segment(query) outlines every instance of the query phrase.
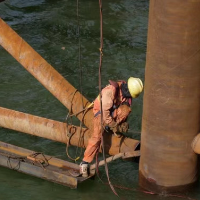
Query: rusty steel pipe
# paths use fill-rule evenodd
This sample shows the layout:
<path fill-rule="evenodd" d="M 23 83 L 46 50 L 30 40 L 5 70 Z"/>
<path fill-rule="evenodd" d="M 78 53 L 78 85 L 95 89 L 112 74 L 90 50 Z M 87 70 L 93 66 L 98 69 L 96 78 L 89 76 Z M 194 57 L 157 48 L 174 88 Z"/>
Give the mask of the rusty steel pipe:
<path fill-rule="evenodd" d="M 90 130 L 82 128 L 82 132 L 79 127 L 72 128 L 69 124 L 67 130 L 67 124 L 65 123 L 36 116 L 16 111 L 0 107 L 0 126 L 6 128 L 33 135 L 45 138 L 59 142 L 68 144 L 68 139 L 67 133 L 69 132 L 73 133 L 69 142 L 72 145 L 81 147 L 85 148 L 87 146 L 88 140 L 90 136 Z M 105 142 L 106 152 L 111 155 L 117 154 L 121 152 L 130 152 L 134 151 L 140 142 L 136 140 L 128 138 L 119 138 L 111 134 L 105 134 Z M 80 135 L 80 131 L 83 136 L 83 143 L 79 141 Z"/>
<path fill-rule="evenodd" d="M 86 98 L 81 95 L 79 91 L 78 91 L 66 80 L 45 60 L 28 44 L 13 30 L 0 18 L 0 45 L 6 50 L 29 72 L 48 90 L 65 106 L 75 114 L 80 113 L 77 115 L 78 119 L 82 121 L 83 115 L 82 111 L 84 107 L 90 104 Z M 91 122 L 93 118 L 93 114 L 91 109 L 89 109 L 84 116 L 83 122 L 89 129 L 92 125 Z"/>
<path fill-rule="evenodd" d="M 44 138 L 67 144 L 68 140 L 67 133 L 67 124 L 65 123 L 36 116 L 16 111 L 0 107 L 0 125 L 1 127 L 10 129 L 25 133 L 26 133 Z M 69 132 L 70 130 L 74 132 L 73 136 L 72 136 L 70 141 L 71 145 L 77 145 L 79 133 L 80 133 L 80 128 L 75 126 L 73 129 L 70 125 L 68 128 Z M 82 131 L 86 133 L 84 138 L 86 141 L 86 135 L 88 135 L 88 130 L 84 129 Z"/>
<path fill-rule="evenodd" d="M 148 190 L 159 193 L 171 192 L 175 192 L 187 189 L 197 181 L 197 156 L 193 151 L 191 147 L 191 142 L 200 130 L 200 35 L 200 25 L 199 21 L 200 17 L 200 0 L 187 0 L 183 1 L 175 0 L 150 0 L 149 22 L 146 65 L 143 110 L 141 146 L 141 155 L 139 169 L 139 182 L 140 186 Z"/>

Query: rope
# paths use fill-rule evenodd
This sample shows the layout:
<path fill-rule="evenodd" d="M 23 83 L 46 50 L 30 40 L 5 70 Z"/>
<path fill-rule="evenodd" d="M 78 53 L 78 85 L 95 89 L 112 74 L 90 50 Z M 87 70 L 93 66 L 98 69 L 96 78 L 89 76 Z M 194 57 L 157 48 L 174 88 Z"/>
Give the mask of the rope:
<path fill-rule="evenodd" d="M 69 150 L 71 135 L 72 137 L 73 133 L 69 131 L 68 126 L 71 125 L 70 129 L 70 131 L 73 126 L 74 128 L 73 124 L 72 115 L 72 103 L 75 95 L 78 90 L 76 89 L 73 94 L 72 97 L 71 101 L 71 105 L 68 113 L 66 117 L 65 121 L 67 125 L 66 127 L 68 140 L 67 142 L 66 149 L 66 153 L 69 159 L 70 159 L 76 162 L 80 157 L 79 155 L 78 158 L 76 154 L 75 158 L 73 158 L 69 155 L 69 151 L 68 148 Z M 68 122 L 68 120 L 70 117 L 70 122 Z"/>
<path fill-rule="evenodd" d="M 39 164 L 40 167 L 44 169 L 49 165 L 48 161 L 52 158 L 51 156 L 48 160 L 43 153 L 37 152 L 34 153 L 27 156 L 11 156 L 5 153 L 0 152 L 0 156 L 1 155 L 8 158 L 7 163 L 8 168 L 12 169 L 17 171 L 18 169 L 19 171 L 21 162 L 26 162 L 27 160 L 32 162 L 33 165 L 37 164 L 35 163 Z M 19 162 L 15 165 L 17 166 L 13 166 L 11 162 L 11 159 L 16 160 Z M 42 155 L 42 158 L 37 158 L 38 155 Z"/>
<path fill-rule="evenodd" d="M 48 161 L 53 157 L 51 157 L 48 159 L 46 158 L 44 154 L 39 152 L 34 152 L 36 153 L 31 154 L 25 158 L 29 159 L 27 160 L 31 160 L 33 165 L 37 164 L 36 163 L 40 165 L 44 170 L 45 168 L 45 167 L 49 166 L 49 162 Z M 40 155 L 43 157 L 41 158 L 37 158 L 38 155 Z"/>
<path fill-rule="evenodd" d="M 66 147 L 66 153 L 69 159 L 73 160 L 75 162 L 79 160 L 82 154 L 82 147 L 79 156 L 77 156 L 78 152 L 78 147 L 80 147 L 84 145 L 84 133 L 86 132 L 82 132 L 83 121 L 85 116 L 85 115 L 90 108 L 92 108 L 93 104 L 93 102 L 88 105 L 87 107 L 75 114 L 72 113 L 72 102 L 76 93 L 79 90 L 75 90 L 72 97 L 71 102 L 71 106 L 68 113 L 65 121 L 67 124 L 66 131 L 67 129 L 67 135 L 68 139 Z M 76 148 L 75 158 L 71 158 L 73 157 L 69 155 L 69 149 L 68 151 L 70 144 L 70 140 L 73 135 L 76 131 L 72 132 L 68 129 L 69 125 L 71 125 L 70 129 L 75 128 L 73 124 L 72 117 L 73 116 L 75 116 L 81 113 L 82 112 L 83 112 L 81 121 L 80 122 L 80 126 L 79 139 L 78 144 Z M 70 118 L 70 123 L 68 123 L 68 118 Z"/>
<path fill-rule="evenodd" d="M 82 76 L 83 72 L 81 62 L 81 44 L 80 31 L 79 12 L 79 0 L 77 0 L 77 35 L 78 39 L 79 55 L 79 63 L 80 77 L 79 75 L 80 79 L 79 82 L 80 92 L 82 96 Z M 82 105 L 84 108 L 83 100 L 83 96 L 82 99 Z"/>
<path fill-rule="evenodd" d="M 24 157 L 10 156 L 9 156 L 3 155 L 7 157 L 8 157 L 7 164 L 7 166 L 11 169 L 16 170 L 16 171 L 20 169 L 20 163 L 25 161 L 26 158 Z M 19 160 L 18 161 L 18 162 L 14 168 L 11 163 L 11 159 Z"/>
<path fill-rule="evenodd" d="M 66 153 L 69 159 L 70 159 L 76 162 L 79 158 L 79 157 L 72 158 L 69 154 L 69 150 L 70 142 L 72 136 L 76 131 L 76 127 L 72 125 L 68 130 L 68 124 L 67 126 L 67 138 L 68 136 L 66 147 Z M 70 131 L 73 129 L 74 129 L 74 131 Z"/>
<path fill-rule="evenodd" d="M 82 135 L 82 131 L 83 121 L 85 114 L 91 106 L 91 104 L 86 108 L 84 108 L 84 105 L 82 91 L 82 80 L 83 72 L 81 62 L 81 46 L 80 29 L 79 11 L 79 0 L 77 0 L 77 6 L 76 10 L 77 16 L 77 29 L 78 47 L 78 51 L 79 69 L 80 72 L 79 77 L 80 77 L 79 82 L 80 91 L 82 103 L 82 110 L 77 113 L 73 114 L 72 111 L 72 107 L 67 117 L 77 116 L 79 114 L 83 112 L 82 117 L 81 121 L 80 119 L 80 124 L 79 139 L 78 144 L 76 149 L 75 158 L 72 158 L 69 154 L 69 153 L 68 149 L 70 144 L 70 140 L 72 136 L 75 132 L 74 133 L 70 133 L 67 126 L 67 130 L 68 140 L 66 148 L 66 152 L 68 157 L 69 158 L 74 161 L 77 162 L 75 161 L 79 160 L 82 154 L 82 148 L 78 157 L 78 147 L 81 146 L 81 141 L 83 144 L 83 141 L 84 131 Z M 73 96 L 74 98 L 75 92 Z M 70 124 L 73 126 L 72 123 Z M 71 104 L 72 106 L 72 101 Z M 72 99 L 73 102 L 73 98 Z M 70 121 L 72 122 L 72 120 Z"/>
<path fill-rule="evenodd" d="M 65 121 L 67 124 L 68 120 L 69 116 L 70 118 L 71 123 L 72 125 L 72 120 L 71 116 L 72 112 L 72 103 L 75 95 L 78 90 L 76 89 L 73 94 L 72 97 L 69 111 L 67 114 Z"/>
<path fill-rule="evenodd" d="M 109 174 L 108 167 L 106 160 L 105 153 L 104 145 L 103 130 L 103 123 L 102 106 L 102 101 L 101 88 L 102 84 L 101 79 L 102 76 L 101 75 L 102 62 L 103 56 L 103 22 L 102 5 L 102 0 L 99 0 L 100 16 L 100 49 L 99 47 L 100 54 L 99 71 L 99 90 L 100 104 L 101 120 L 101 143 L 103 156 L 105 164 L 105 169 L 109 185 L 114 194 L 119 197 L 119 196 L 115 190 L 110 180 Z"/>
<path fill-rule="evenodd" d="M 94 103 L 93 101 L 92 103 L 90 103 L 87 107 L 76 113 L 72 114 L 70 114 L 70 117 L 75 116 L 76 116 L 82 112 L 84 112 L 85 110 L 85 112 L 89 110 L 89 109 L 93 107 Z"/>
<path fill-rule="evenodd" d="M 75 161 L 75 162 L 80 159 L 80 158 L 82 154 L 82 148 L 79 155 L 80 156 L 77 156 L 78 152 L 78 147 L 80 144 L 82 136 L 81 133 L 82 133 L 82 129 L 84 114 L 85 109 L 84 108 L 83 98 L 82 91 L 82 74 L 83 74 L 81 62 L 81 46 L 80 29 L 79 12 L 79 0 L 77 0 L 77 28 L 78 45 L 78 49 L 79 61 L 79 73 L 80 71 L 79 78 L 79 84 L 81 96 L 82 104 L 82 111 L 76 114 L 75 116 L 76 116 L 82 112 L 83 112 L 83 114 L 82 118 L 80 122 L 80 126 L 79 139 L 75 154 L 77 158 Z"/>
<path fill-rule="evenodd" d="M 68 134 L 69 133 L 71 132 L 68 130 L 68 126 L 70 125 L 73 126 L 72 113 L 72 103 L 75 95 L 78 90 L 76 89 L 73 94 L 72 97 L 69 111 L 67 114 L 65 121 L 67 125 L 66 130 L 67 128 L 67 136 Z M 70 122 L 68 122 L 68 120 L 70 117 Z"/>

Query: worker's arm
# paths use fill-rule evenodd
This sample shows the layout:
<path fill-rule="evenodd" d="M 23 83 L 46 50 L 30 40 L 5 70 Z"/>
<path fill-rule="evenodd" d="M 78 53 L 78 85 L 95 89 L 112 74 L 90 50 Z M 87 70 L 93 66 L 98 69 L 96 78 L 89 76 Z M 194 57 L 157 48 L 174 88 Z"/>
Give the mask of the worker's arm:
<path fill-rule="evenodd" d="M 112 108 L 114 99 L 115 88 L 111 85 L 108 86 L 102 90 L 102 103 L 103 119 L 104 123 L 109 125 L 109 124 L 113 122 L 113 119 L 111 115 L 110 114 L 110 109 Z"/>

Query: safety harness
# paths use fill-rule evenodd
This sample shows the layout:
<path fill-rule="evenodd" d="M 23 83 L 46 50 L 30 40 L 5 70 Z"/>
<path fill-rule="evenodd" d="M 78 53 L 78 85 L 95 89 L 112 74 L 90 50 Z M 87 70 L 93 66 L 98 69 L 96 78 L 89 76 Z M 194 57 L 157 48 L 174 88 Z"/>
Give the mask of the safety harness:
<path fill-rule="evenodd" d="M 129 106 L 131 106 L 132 102 L 132 98 L 130 97 L 126 98 L 125 97 L 122 101 L 118 102 L 118 101 L 113 103 L 113 105 L 111 109 L 110 110 L 110 114 L 113 118 L 113 116 L 115 109 L 117 109 L 120 105 L 124 105 L 125 104 Z M 116 100 L 118 96 L 119 95 L 119 91 L 121 86 L 121 84 L 126 84 L 126 81 L 122 80 L 116 82 L 116 81 L 109 80 L 110 86 L 111 84 L 114 88 L 115 86 L 115 92 L 114 96 Z M 101 113 L 100 109 L 97 113 L 95 113 L 94 117 L 97 117 L 100 113 L 101 115 Z M 119 87 L 119 83 L 121 83 L 120 85 Z"/>

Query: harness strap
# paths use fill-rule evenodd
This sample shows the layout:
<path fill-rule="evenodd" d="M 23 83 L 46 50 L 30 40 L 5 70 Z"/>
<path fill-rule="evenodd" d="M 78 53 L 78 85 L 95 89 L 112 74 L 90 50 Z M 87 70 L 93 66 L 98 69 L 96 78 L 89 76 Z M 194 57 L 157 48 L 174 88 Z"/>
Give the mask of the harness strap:
<path fill-rule="evenodd" d="M 100 114 L 101 114 L 101 111 L 99 111 L 93 116 L 96 117 Z"/>

